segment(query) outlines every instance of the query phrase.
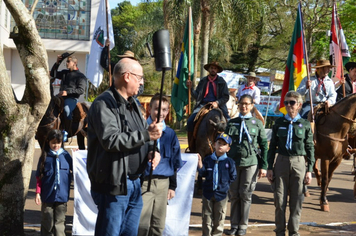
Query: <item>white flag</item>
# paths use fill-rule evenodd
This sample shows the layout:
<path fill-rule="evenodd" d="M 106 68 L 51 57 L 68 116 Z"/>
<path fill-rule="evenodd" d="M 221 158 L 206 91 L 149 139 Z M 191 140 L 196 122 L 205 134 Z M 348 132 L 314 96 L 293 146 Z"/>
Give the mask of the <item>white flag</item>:
<path fill-rule="evenodd" d="M 86 72 L 87 77 L 95 87 L 99 87 L 100 83 L 102 82 L 103 76 L 103 69 L 100 64 L 100 59 L 102 50 L 105 46 L 105 42 L 107 38 L 106 14 L 105 0 L 101 0 L 97 15 L 92 41 L 87 68 L 87 74 Z M 110 44 L 110 50 L 115 46 L 112 22 L 110 9 L 107 13 L 108 17 L 109 32 Z M 110 8 L 108 2 L 108 9 Z"/>

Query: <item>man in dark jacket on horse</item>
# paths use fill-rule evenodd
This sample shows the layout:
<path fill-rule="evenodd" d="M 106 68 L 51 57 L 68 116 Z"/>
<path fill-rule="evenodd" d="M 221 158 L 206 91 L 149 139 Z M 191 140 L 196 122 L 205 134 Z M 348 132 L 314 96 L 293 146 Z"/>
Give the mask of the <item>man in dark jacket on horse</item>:
<path fill-rule="evenodd" d="M 61 80 L 60 91 L 57 96 L 63 97 L 64 101 L 64 109 L 63 107 L 65 117 L 64 122 L 64 128 L 68 133 L 71 137 L 72 115 L 73 111 L 77 104 L 80 95 L 84 94 L 86 86 L 87 79 L 85 75 L 79 71 L 77 65 L 78 61 L 76 57 L 68 53 L 63 53 L 62 55 L 58 55 L 56 63 L 53 66 L 50 73 L 51 77 L 57 78 Z M 66 65 L 67 69 L 58 72 L 58 67 L 65 58 L 67 58 Z"/>
<path fill-rule="evenodd" d="M 193 144 L 194 120 L 198 112 L 202 107 L 208 103 L 211 103 L 214 108 L 220 108 L 222 111 L 226 119 L 230 119 L 228 112 L 226 104 L 229 99 L 229 92 L 226 81 L 222 77 L 217 74 L 223 71 L 223 69 L 218 62 L 211 62 L 211 63 L 204 65 L 204 69 L 208 71 L 209 75 L 201 79 L 195 90 L 192 87 L 192 83 L 189 79 L 186 84 L 191 90 L 191 94 L 196 100 L 196 104 L 194 108 L 193 112 L 188 119 L 187 124 L 188 136 L 189 150 L 193 152 L 195 148 Z"/>
<path fill-rule="evenodd" d="M 345 96 L 347 96 L 353 93 L 356 93 L 356 70 L 356 62 L 349 62 L 345 64 L 345 67 L 348 72 L 349 73 L 345 75 Z M 337 101 L 341 100 L 344 96 L 343 91 L 343 86 L 338 86 L 340 87 L 336 90 L 337 94 Z"/>

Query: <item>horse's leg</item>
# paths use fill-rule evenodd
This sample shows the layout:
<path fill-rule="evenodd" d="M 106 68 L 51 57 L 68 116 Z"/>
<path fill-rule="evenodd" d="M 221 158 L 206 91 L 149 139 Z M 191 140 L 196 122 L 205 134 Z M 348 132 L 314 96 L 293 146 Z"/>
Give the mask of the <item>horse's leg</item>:
<path fill-rule="evenodd" d="M 335 160 L 330 162 L 329 167 L 329 169 L 328 174 L 329 172 L 328 178 L 328 182 L 329 180 L 328 184 L 328 186 L 332 178 L 332 176 L 337 167 L 339 166 L 342 160 L 342 154 L 340 157 Z"/>
<path fill-rule="evenodd" d="M 329 173 L 328 175 L 329 167 L 329 160 L 321 160 L 321 191 L 320 202 L 321 210 L 324 211 L 329 211 L 329 207 L 328 202 L 326 196 L 327 189 L 329 181 L 328 179 Z"/>
<path fill-rule="evenodd" d="M 315 163 L 313 167 L 314 172 L 318 187 L 319 186 L 321 186 L 321 175 L 320 171 L 318 167 L 318 159 L 319 158 L 315 157 Z"/>
<path fill-rule="evenodd" d="M 84 136 L 80 133 L 82 132 L 78 132 L 77 135 L 77 141 L 79 150 L 85 150 L 86 147 L 85 146 Z"/>
<path fill-rule="evenodd" d="M 355 181 L 354 185 L 354 189 L 353 194 L 354 192 L 354 197 L 356 200 L 356 176 L 355 174 L 354 181 Z"/>

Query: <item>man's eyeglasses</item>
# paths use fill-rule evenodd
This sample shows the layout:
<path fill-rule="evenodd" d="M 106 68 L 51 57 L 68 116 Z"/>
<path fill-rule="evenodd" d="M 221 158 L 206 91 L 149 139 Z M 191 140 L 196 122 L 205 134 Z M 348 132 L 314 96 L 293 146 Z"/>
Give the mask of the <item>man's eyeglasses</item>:
<path fill-rule="evenodd" d="M 294 106 L 297 102 L 293 100 L 289 101 L 284 101 L 284 105 L 287 106 L 290 104 L 290 106 Z"/>
<path fill-rule="evenodd" d="M 144 81 L 144 76 L 143 75 L 139 75 L 131 72 L 125 72 L 121 74 L 129 73 L 135 76 L 140 84 L 141 81 Z"/>

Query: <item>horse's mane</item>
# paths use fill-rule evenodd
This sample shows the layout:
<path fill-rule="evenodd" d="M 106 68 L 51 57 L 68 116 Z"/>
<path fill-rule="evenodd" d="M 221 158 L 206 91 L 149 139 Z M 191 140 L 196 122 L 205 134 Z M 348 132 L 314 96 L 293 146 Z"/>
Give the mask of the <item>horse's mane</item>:
<path fill-rule="evenodd" d="M 356 98 L 356 93 L 352 93 L 354 94 L 350 94 L 340 100 L 339 101 L 335 103 L 333 107 L 336 107 L 342 105 L 346 102 L 349 102 L 350 99 Z"/>

